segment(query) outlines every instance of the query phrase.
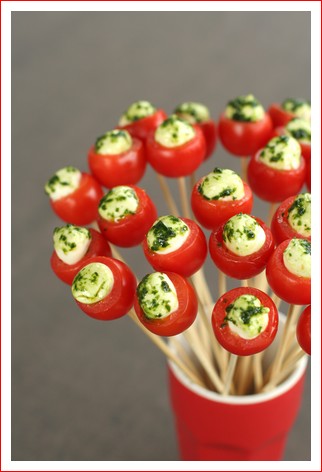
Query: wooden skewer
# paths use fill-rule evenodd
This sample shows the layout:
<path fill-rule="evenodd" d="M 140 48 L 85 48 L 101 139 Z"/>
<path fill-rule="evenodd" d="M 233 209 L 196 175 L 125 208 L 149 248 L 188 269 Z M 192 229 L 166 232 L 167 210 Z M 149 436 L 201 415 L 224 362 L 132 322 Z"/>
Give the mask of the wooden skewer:
<path fill-rule="evenodd" d="M 297 364 L 302 358 L 306 356 L 306 353 L 303 351 L 299 352 L 298 352 L 296 357 L 292 360 L 292 362 L 287 364 L 274 378 L 272 382 L 271 381 L 266 384 L 262 391 L 263 392 L 267 392 L 273 389 L 274 388 L 287 378 L 294 370 Z"/>
<path fill-rule="evenodd" d="M 248 158 L 246 157 L 241 157 L 241 177 L 243 181 L 247 183 L 248 179 L 247 176 Z"/>
<path fill-rule="evenodd" d="M 237 368 L 237 374 L 238 378 L 236 387 L 239 395 L 243 395 L 248 392 L 250 381 L 251 383 L 252 377 L 252 371 L 250 368 L 252 356 L 239 356 L 239 362 Z"/>
<path fill-rule="evenodd" d="M 173 197 L 170 190 L 165 178 L 161 175 L 160 174 L 156 174 L 161 189 L 165 200 L 171 214 L 178 217 L 180 213 Z"/>
<path fill-rule="evenodd" d="M 249 286 L 248 283 L 248 279 L 243 279 L 245 280 L 241 280 L 241 286 L 244 287 L 248 287 Z"/>
<path fill-rule="evenodd" d="M 189 199 L 188 199 L 186 183 L 185 177 L 179 177 L 177 180 L 178 182 L 180 198 L 183 216 L 191 219 L 190 210 Z"/>
<path fill-rule="evenodd" d="M 279 310 L 280 305 L 282 301 L 275 293 L 273 293 L 271 298 L 274 303 L 276 306 L 277 310 Z"/>
<path fill-rule="evenodd" d="M 263 377 L 262 360 L 263 356 L 263 352 L 260 352 L 260 353 L 253 355 L 253 367 L 254 377 L 255 391 L 256 393 L 260 392 L 263 386 L 264 381 Z"/>
<path fill-rule="evenodd" d="M 193 172 L 190 177 L 190 182 L 191 192 L 197 182 L 197 177 L 195 172 Z"/>
<path fill-rule="evenodd" d="M 228 395 L 231 389 L 233 377 L 235 372 L 238 356 L 234 354 L 230 354 L 230 358 L 229 360 L 227 372 L 225 380 L 225 383 L 223 391 L 223 395 Z"/>
<path fill-rule="evenodd" d="M 275 203 L 271 203 L 269 207 L 269 210 L 266 224 L 269 228 L 270 227 L 272 220 L 272 219 L 277 208 L 277 204 Z"/>
<path fill-rule="evenodd" d="M 226 276 L 223 272 L 218 269 L 218 293 L 219 297 L 220 297 L 225 294 L 227 290 L 226 283 Z"/>

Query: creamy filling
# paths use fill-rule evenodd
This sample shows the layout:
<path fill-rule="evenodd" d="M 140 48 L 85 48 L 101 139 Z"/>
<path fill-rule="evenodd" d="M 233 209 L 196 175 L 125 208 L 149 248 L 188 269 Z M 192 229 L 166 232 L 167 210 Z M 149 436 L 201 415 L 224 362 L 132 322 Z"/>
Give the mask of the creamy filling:
<path fill-rule="evenodd" d="M 45 191 L 52 201 L 55 201 L 67 196 L 75 191 L 80 185 L 82 175 L 79 170 L 71 166 L 68 166 L 57 171 L 47 182 L 45 186 Z"/>
<path fill-rule="evenodd" d="M 106 155 L 117 155 L 126 152 L 131 148 L 133 143 L 130 134 L 125 130 L 113 130 L 106 133 L 97 139 L 95 145 L 95 150 L 97 154 Z"/>
<path fill-rule="evenodd" d="M 249 122 L 254 122 L 259 121 L 263 119 L 265 115 L 265 111 L 263 107 L 260 103 L 252 94 L 249 94 L 244 96 L 240 96 L 228 102 L 227 106 L 225 110 L 225 116 L 229 119 L 236 121 Z"/>
<path fill-rule="evenodd" d="M 210 114 L 208 108 L 202 104 L 195 102 L 185 102 L 178 106 L 175 110 L 175 114 L 192 125 L 208 121 L 210 118 Z"/>
<path fill-rule="evenodd" d="M 273 138 L 269 142 L 261 152 L 260 155 L 260 161 L 269 167 L 280 170 L 288 170 L 297 169 L 300 167 L 301 159 L 301 148 L 297 140 L 290 136 L 284 135 Z"/>
<path fill-rule="evenodd" d="M 244 197 L 245 193 L 243 183 L 240 177 L 234 171 L 227 169 L 216 168 L 204 178 L 198 188 L 199 193 L 207 200 L 219 200 L 228 201 L 239 200 Z"/>
<path fill-rule="evenodd" d="M 104 264 L 100 263 L 90 263 L 81 269 L 75 277 L 72 286 L 72 293 L 74 298 L 81 303 L 92 304 L 99 302 L 109 295 L 114 285 L 114 277 L 111 269 Z"/>
<path fill-rule="evenodd" d="M 147 318 L 152 319 L 162 319 L 167 317 L 177 310 L 179 306 L 179 304 L 176 290 L 174 285 L 170 279 L 166 274 L 159 272 L 155 272 L 144 277 L 138 286 L 137 290 L 137 294 L 140 306 Z"/>
<path fill-rule="evenodd" d="M 311 277 L 311 246 L 310 242 L 304 239 L 293 238 L 289 243 L 283 254 L 283 261 L 285 266 L 289 272 L 300 277 L 309 278 Z"/>
<path fill-rule="evenodd" d="M 53 236 L 54 248 L 58 258 L 64 262 L 65 264 L 72 265 L 80 261 L 84 257 L 87 252 L 91 242 L 91 232 L 86 228 L 80 227 L 69 224 L 65 226 L 55 228 Z"/>
<path fill-rule="evenodd" d="M 260 335 L 267 327 L 269 319 L 269 308 L 263 306 L 258 298 L 252 295 L 245 294 L 239 297 L 231 304 L 226 309 L 226 315 L 225 320 L 228 324 L 230 329 L 236 334 L 244 339 L 253 339 Z"/>
<path fill-rule="evenodd" d="M 147 243 L 150 250 L 159 254 L 169 254 L 179 249 L 186 241 L 190 233 L 190 229 L 181 219 L 171 215 L 163 216 L 157 219 L 147 234 Z"/>
<path fill-rule="evenodd" d="M 129 215 L 134 215 L 138 208 L 139 204 L 139 200 L 137 195 L 135 191 L 131 187 L 125 186 L 118 186 L 113 188 L 101 199 L 98 210 L 100 216 L 104 219 L 111 222 L 118 222 L 123 218 Z"/>
<path fill-rule="evenodd" d="M 266 239 L 265 232 L 255 219 L 248 215 L 240 213 L 230 218 L 224 226 L 223 231 L 223 240 L 227 248 L 233 253 L 239 256 L 247 256 L 260 250 L 264 244 Z"/>
<path fill-rule="evenodd" d="M 311 237 L 311 193 L 304 193 L 298 195 L 294 200 L 293 204 L 289 207 L 287 219 L 290 225 L 295 231 L 305 237 Z"/>
<path fill-rule="evenodd" d="M 134 103 L 133 103 L 121 117 L 119 121 L 119 126 L 125 126 L 148 116 L 152 115 L 156 112 L 156 108 L 148 101 L 139 101 Z"/>
<path fill-rule="evenodd" d="M 174 115 L 167 119 L 156 129 L 154 137 L 156 142 L 165 147 L 170 148 L 174 148 L 182 145 L 192 140 L 195 136 L 195 132 L 192 126 L 188 123 Z"/>

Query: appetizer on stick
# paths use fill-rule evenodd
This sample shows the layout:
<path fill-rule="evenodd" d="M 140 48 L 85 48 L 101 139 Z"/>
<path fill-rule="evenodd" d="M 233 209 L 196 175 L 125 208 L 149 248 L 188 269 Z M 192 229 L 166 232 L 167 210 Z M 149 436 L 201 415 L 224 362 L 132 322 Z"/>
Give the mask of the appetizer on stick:
<path fill-rule="evenodd" d="M 96 139 L 95 145 L 90 148 L 88 155 L 88 162 L 90 170 L 97 180 L 105 187 L 110 188 L 119 185 L 136 184 L 144 175 L 146 168 L 146 161 L 144 147 L 142 141 L 130 135 L 128 131 L 116 129 L 108 132 Z"/>
<path fill-rule="evenodd" d="M 268 112 L 273 122 L 274 128 L 284 126 L 293 118 L 298 117 L 310 121 L 311 117 L 311 107 L 309 102 L 305 100 L 301 99 L 288 98 L 281 103 L 283 104 L 274 103 L 269 107 Z"/>
<path fill-rule="evenodd" d="M 145 191 L 139 187 L 122 185 L 112 188 L 101 200 L 98 209 L 98 225 L 104 237 L 109 241 L 117 246 L 124 247 L 132 247 L 140 244 L 143 240 L 147 232 L 157 217 L 157 211 L 155 205 Z"/>
<path fill-rule="evenodd" d="M 229 169 L 222 169 L 217 167 L 210 173 L 206 176 L 201 178 L 194 186 L 191 197 L 191 206 L 194 214 L 199 223 L 205 228 L 213 230 L 233 216 L 238 213 L 250 213 L 253 205 L 253 198 L 251 189 L 235 172 Z"/>
<path fill-rule="evenodd" d="M 217 140 L 217 134 L 216 125 L 214 121 L 210 116 L 208 108 L 204 105 L 200 103 L 194 102 L 184 102 L 177 107 L 174 112 L 177 116 L 183 119 L 189 123 L 189 124 L 199 126 L 203 133 L 205 139 L 206 145 L 206 150 L 205 159 L 207 159 L 211 156 L 215 149 Z"/>
<path fill-rule="evenodd" d="M 268 261 L 274 250 L 274 241 L 270 230 L 263 221 L 247 214 L 240 213 L 230 218 L 226 223 L 221 225 L 210 235 L 209 248 L 211 257 L 216 266 L 225 274 L 233 278 L 242 280 L 256 276 L 264 270 Z"/>
<path fill-rule="evenodd" d="M 67 166 L 57 171 L 47 182 L 45 186 L 45 191 L 49 197 L 51 206 L 56 215 L 64 221 L 70 223 L 77 225 L 86 225 L 92 223 L 96 218 L 98 204 L 103 195 L 103 190 L 95 178 L 88 174 L 84 173 L 72 166 Z"/>
<path fill-rule="evenodd" d="M 116 319 L 126 315 L 133 305 L 136 284 L 136 280 L 132 272 L 126 264 L 116 259 L 102 256 L 98 256 L 91 259 L 77 274 L 74 279 L 71 287 L 73 296 L 76 302 L 82 311 L 92 318 L 104 321 Z"/>
<path fill-rule="evenodd" d="M 192 126 L 187 122 L 174 115 L 173 115 L 160 124 L 155 132 L 150 134 L 146 141 L 146 149 L 148 161 L 155 170 L 160 174 L 167 177 L 183 177 L 191 174 L 197 169 L 204 159 L 206 152 L 206 145 L 203 133 L 197 125 Z"/>
<path fill-rule="evenodd" d="M 301 154 L 301 149 L 299 143 L 293 138 L 289 136 L 283 135 L 271 139 L 265 147 L 252 156 L 248 168 L 248 181 L 251 188 L 256 195 L 266 201 L 274 203 L 282 201 L 289 197 L 298 193 L 302 188 L 305 178 L 305 162 Z"/>
<path fill-rule="evenodd" d="M 300 317 L 297 324 L 296 334 L 298 342 L 301 348 L 309 355 L 311 355 L 311 304 L 304 309 Z"/>
<path fill-rule="evenodd" d="M 54 248 L 50 261 L 51 267 L 58 278 L 69 285 L 72 285 L 73 279 L 80 270 L 92 257 L 99 256 L 111 256 L 111 248 L 101 233 L 92 228 L 86 228 L 68 224 L 65 226 L 55 228 L 53 236 Z"/>
<path fill-rule="evenodd" d="M 193 288 L 185 278 L 178 274 L 171 272 L 155 272 L 145 276 L 138 285 L 134 302 L 134 307 L 139 320 L 147 329 L 155 334 L 162 336 L 174 336 L 184 331 L 190 327 L 196 318 L 198 309 L 198 303 L 196 295 Z"/>
<path fill-rule="evenodd" d="M 175 272 L 185 277 L 189 277 L 199 270 L 205 261 L 207 254 L 207 242 L 203 232 L 195 222 L 186 218 L 179 218 L 172 215 L 167 215 L 157 219 L 148 232 L 143 242 L 143 248 L 146 259 L 156 271 L 168 271 Z"/>
<path fill-rule="evenodd" d="M 311 303 L 311 244 L 307 239 L 292 238 L 284 241 L 277 246 L 266 267 L 266 274 L 267 280 L 271 288 L 276 295 L 283 300 L 291 304 L 300 305 L 307 305 Z"/>
<path fill-rule="evenodd" d="M 275 305 L 271 299 L 266 293 L 254 288 L 240 287 L 229 291 L 219 298 L 213 309 L 212 316 L 212 324 L 215 335 L 218 341 L 225 349 L 233 354 L 241 356 L 248 356 L 265 350 L 273 341 L 276 335 L 278 326 L 278 312 Z"/>

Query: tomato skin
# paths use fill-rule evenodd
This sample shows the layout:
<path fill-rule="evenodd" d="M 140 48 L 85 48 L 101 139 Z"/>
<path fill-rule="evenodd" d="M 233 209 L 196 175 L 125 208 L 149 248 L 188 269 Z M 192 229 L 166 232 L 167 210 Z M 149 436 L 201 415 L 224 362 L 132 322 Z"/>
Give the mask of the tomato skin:
<path fill-rule="evenodd" d="M 273 129 L 271 119 L 269 115 L 266 112 L 262 120 L 255 122 L 244 122 L 232 120 L 228 118 L 223 114 L 220 117 L 218 129 L 220 139 L 224 147 L 232 154 L 239 157 L 249 156 L 265 145 L 269 140 Z"/>
<path fill-rule="evenodd" d="M 198 310 L 198 302 L 196 294 L 193 288 L 185 278 L 178 274 L 171 272 L 164 272 L 170 279 L 175 287 L 177 294 L 179 306 L 177 310 L 164 319 L 158 319 L 152 320 L 147 318 L 140 306 L 137 295 L 135 295 L 134 306 L 135 311 L 139 320 L 148 330 L 157 335 L 162 336 L 174 336 L 184 331 L 190 327 L 196 318 Z"/>
<path fill-rule="evenodd" d="M 311 278 L 300 277 L 288 271 L 283 262 L 283 253 L 291 240 L 289 239 L 279 244 L 268 262 L 266 269 L 266 275 L 268 283 L 275 294 L 280 298 L 290 304 L 303 305 L 307 305 L 311 303 Z"/>
<path fill-rule="evenodd" d="M 98 256 L 88 260 L 88 263 L 102 263 L 109 267 L 113 273 L 114 279 L 114 284 L 110 294 L 100 301 L 91 305 L 79 302 L 75 300 L 80 309 L 90 317 L 99 320 L 105 321 L 117 319 L 127 314 L 130 309 L 132 308 L 136 286 L 136 279 L 129 267 L 121 261 L 113 258 L 101 256 Z"/>
<path fill-rule="evenodd" d="M 203 133 L 205 139 L 206 145 L 206 153 L 204 159 L 207 160 L 212 154 L 215 150 L 217 141 L 217 132 L 216 125 L 214 121 L 215 120 L 210 119 L 210 120 L 204 122 L 198 123 L 198 125 L 201 129 Z"/>
<path fill-rule="evenodd" d="M 220 225 L 215 231 L 211 233 L 209 241 L 209 249 L 211 257 L 216 266 L 224 273 L 229 276 L 236 279 L 243 280 L 256 276 L 264 270 L 268 261 L 274 250 L 274 241 L 270 230 L 261 219 L 253 217 L 265 232 L 266 237 L 264 245 L 256 252 L 247 256 L 240 256 L 235 254 L 228 250 L 223 240 L 223 232 L 224 224 Z"/>
<path fill-rule="evenodd" d="M 115 155 L 101 155 L 96 153 L 94 145 L 91 147 L 88 154 L 88 162 L 90 170 L 97 180 L 105 187 L 110 188 L 120 185 L 136 184 L 144 175 L 146 168 L 146 160 L 143 142 L 136 138 L 133 138 L 133 145 L 129 150 L 123 153 Z"/>
<path fill-rule="evenodd" d="M 184 218 L 179 218 L 190 228 L 190 233 L 187 239 L 180 248 L 167 254 L 159 254 L 149 249 L 147 242 L 147 238 L 144 239 L 143 244 L 143 250 L 146 258 L 155 271 L 161 271 L 159 272 L 169 271 L 177 273 L 184 277 L 189 277 L 201 268 L 207 256 L 207 242 L 204 234 L 200 227 L 192 220 Z"/>
<path fill-rule="evenodd" d="M 304 309 L 304 310 L 300 316 L 297 325 L 296 333 L 298 342 L 301 348 L 309 355 L 311 355 L 311 304 Z"/>
<path fill-rule="evenodd" d="M 305 162 L 302 156 L 299 169 L 283 170 L 275 169 L 268 166 L 261 162 L 259 158 L 262 151 L 261 149 L 251 157 L 248 167 L 248 182 L 252 190 L 259 198 L 272 203 L 281 202 L 287 198 L 298 193 L 301 189 L 304 183 L 306 173 Z"/>
<path fill-rule="evenodd" d="M 111 249 L 108 243 L 103 236 L 99 232 L 92 228 L 89 228 L 92 237 L 90 245 L 87 252 L 83 258 L 75 264 L 69 265 L 63 262 L 57 255 L 56 251 L 54 250 L 51 257 L 50 262 L 53 271 L 58 278 L 67 284 L 71 286 L 74 278 L 83 266 L 87 264 L 89 259 L 96 256 L 105 256 L 110 257 L 112 254 Z"/>
<path fill-rule="evenodd" d="M 157 218 L 157 210 L 153 202 L 144 190 L 133 185 L 129 185 L 136 193 L 139 200 L 139 205 L 137 211 L 134 215 L 128 215 L 117 222 L 110 222 L 106 220 L 99 215 L 97 221 L 103 235 L 107 240 L 116 245 L 122 247 L 132 247 L 141 243 L 149 229 Z"/>
<path fill-rule="evenodd" d="M 310 193 L 311 191 L 311 160 L 308 160 L 306 166 L 306 185 Z"/>
<path fill-rule="evenodd" d="M 274 303 L 267 294 L 255 288 L 245 287 L 240 287 L 231 290 L 221 296 L 215 305 L 212 314 L 212 324 L 215 336 L 220 344 L 228 351 L 236 355 L 245 356 L 255 354 L 264 350 L 272 343 L 276 335 L 278 326 L 278 312 Z M 239 297 L 246 294 L 253 295 L 259 299 L 262 305 L 270 309 L 269 316 L 269 320 L 266 329 L 255 338 L 251 339 L 245 339 L 230 330 L 228 323 L 225 322 L 226 313 L 225 309 Z"/>
<path fill-rule="evenodd" d="M 152 115 L 142 118 L 124 126 L 117 126 L 118 129 L 123 129 L 128 131 L 132 137 L 138 138 L 144 142 L 149 134 L 157 128 L 167 117 L 166 113 L 161 109 L 159 109 Z"/>
<path fill-rule="evenodd" d="M 80 185 L 74 192 L 58 200 L 54 201 L 50 200 L 50 203 L 54 212 L 64 221 L 75 225 L 82 226 L 89 224 L 96 219 L 98 205 L 103 195 L 103 191 L 101 187 L 94 177 L 86 173 L 82 173 Z"/>
<path fill-rule="evenodd" d="M 269 114 L 273 123 L 274 128 L 286 126 L 289 121 L 296 116 L 296 115 L 283 109 L 280 104 L 276 103 L 274 103 L 269 107 L 268 111 L 268 115 Z"/>
<path fill-rule="evenodd" d="M 182 145 L 172 148 L 164 147 L 154 140 L 154 133 L 151 133 L 146 140 L 147 159 L 156 172 L 167 177 L 182 177 L 192 174 L 199 166 L 203 162 L 206 152 L 206 143 L 202 130 L 196 125 L 194 125 L 195 135 L 193 139 Z"/>
<path fill-rule="evenodd" d="M 275 241 L 277 245 L 283 241 L 287 239 L 297 238 L 304 239 L 311 241 L 311 236 L 306 237 L 295 231 L 290 225 L 288 221 L 288 213 L 289 209 L 293 203 L 297 195 L 295 195 L 286 199 L 277 209 L 272 219 L 271 226 L 271 230 Z"/>
<path fill-rule="evenodd" d="M 249 186 L 243 181 L 245 196 L 239 200 L 226 201 L 222 200 L 207 200 L 199 193 L 198 188 L 204 179 L 204 176 L 194 186 L 191 197 L 191 206 L 194 214 L 199 223 L 204 227 L 211 230 L 215 230 L 219 225 L 227 221 L 231 217 L 239 213 L 245 213 L 250 214 L 252 210 L 253 200 L 252 192 Z"/>

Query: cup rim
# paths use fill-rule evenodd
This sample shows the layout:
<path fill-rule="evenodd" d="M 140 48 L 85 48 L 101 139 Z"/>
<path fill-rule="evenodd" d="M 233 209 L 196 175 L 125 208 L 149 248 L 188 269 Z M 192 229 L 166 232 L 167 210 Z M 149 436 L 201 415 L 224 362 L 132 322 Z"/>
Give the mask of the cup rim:
<path fill-rule="evenodd" d="M 272 390 L 268 392 L 259 393 L 250 395 L 227 395 L 225 396 L 219 393 L 208 390 L 194 383 L 179 369 L 173 361 L 168 360 L 168 364 L 171 371 L 180 383 L 182 383 L 185 387 L 199 396 L 215 402 L 234 405 L 247 405 L 266 402 L 272 400 L 290 390 L 299 380 L 303 375 L 306 369 L 308 361 L 308 356 L 304 355 L 302 359 L 297 364 L 293 371 L 286 380 Z M 285 318 L 285 314 L 279 313 L 281 319 Z"/>

